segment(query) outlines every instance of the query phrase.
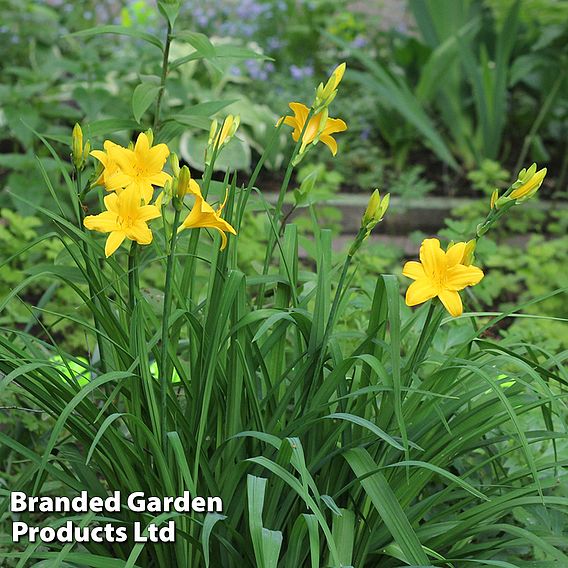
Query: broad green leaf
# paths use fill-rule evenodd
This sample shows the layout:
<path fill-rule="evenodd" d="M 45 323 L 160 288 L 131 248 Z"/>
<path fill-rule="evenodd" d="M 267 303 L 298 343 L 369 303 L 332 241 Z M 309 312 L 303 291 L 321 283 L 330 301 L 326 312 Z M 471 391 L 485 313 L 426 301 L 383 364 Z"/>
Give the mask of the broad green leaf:
<path fill-rule="evenodd" d="M 117 25 L 104 25 L 75 32 L 69 35 L 73 37 L 90 37 L 103 34 L 107 34 L 124 35 L 143 40 L 153 45 L 163 51 L 164 48 L 160 39 L 155 35 L 128 27 Z"/>
<path fill-rule="evenodd" d="M 135 89 L 133 93 L 131 102 L 133 114 L 136 121 L 139 123 L 141 118 L 144 113 L 154 101 L 162 88 L 151 83 L 140 83 Z"/>

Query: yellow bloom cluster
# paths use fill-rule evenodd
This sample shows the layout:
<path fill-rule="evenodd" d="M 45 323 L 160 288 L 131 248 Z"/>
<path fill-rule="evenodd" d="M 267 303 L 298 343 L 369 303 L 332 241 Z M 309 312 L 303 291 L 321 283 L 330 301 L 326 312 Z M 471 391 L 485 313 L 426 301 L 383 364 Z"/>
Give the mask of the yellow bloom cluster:
<path fill-rule="evenodd" d="M 143 245 L 151 244 L 153 237 L 152 232 L 148 225 L 150 220 L 160 217 L 166 190 L 174 184 L 177 189 L 176 199 L 181 200 L 187 194 L 195 195 L 195 204 L 179 228 L 211 228 L 221 232 L 223 249 L 227 242 L 226 232 L 236 234 L 235 229 L 220 217 L 224 204 L 216 211 L 203 199 L 199 185 L 192 179 L 186 166 L 175 172 L 175 179 L 163 169 L 170 153 L 169 147 L 165 144 L 152 145 L 152 133 L 140 133 L 133 148 L 124 148 L 108 140 L 103 143 L 104 151 L 94 150 L 90 153 L 102 164 L 102 170 L 94 185 L 102 185 L 111 193 L 104 198 L 106 210 L 100 214 L 87 216 L 84 220 L 84 226 L 88 229 L 109 234 L 105 247 L 105 253 L 107 257 L 113 254 L 126 238 Z M 156 202 L 152 204 L 155 186 L 164 188 Z"/>

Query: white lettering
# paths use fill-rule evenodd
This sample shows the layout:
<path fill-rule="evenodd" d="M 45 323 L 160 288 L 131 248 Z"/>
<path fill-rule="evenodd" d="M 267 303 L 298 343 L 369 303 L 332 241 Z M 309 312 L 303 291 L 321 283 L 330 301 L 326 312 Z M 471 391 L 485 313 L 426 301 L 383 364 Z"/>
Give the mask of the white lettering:
<path fill-rule="evenodd" d="M 10 512 L 22 512 L 27 510 L 27 495 L 23 492 L 11 492 L 10 501 Z"/>

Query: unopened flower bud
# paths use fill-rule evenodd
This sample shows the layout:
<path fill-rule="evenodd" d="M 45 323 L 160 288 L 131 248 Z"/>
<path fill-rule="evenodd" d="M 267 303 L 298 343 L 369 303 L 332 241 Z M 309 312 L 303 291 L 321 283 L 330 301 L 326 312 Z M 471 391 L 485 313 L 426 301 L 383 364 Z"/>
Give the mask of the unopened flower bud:
<path fill-rule="evenodd" d="M 189 169 L 185 164 L 181 169 L 179 175 L 177 182 L 177 197 L 182 200 L 189 192 L 191 177 Z"/>
<path fill-rule="evenodd" d="M 85 161 L 84 157 L 83 136 L 82 130 L 79 124 L 76 123 L 72 131 L 72 142 L 71 146 L 72 152 L 72 160 L 75 168 L 78 170 L 82 169 Z"/>
<path fill-rule="evenodd" d="M 173 176 L 177 178 L 180 174 L 180 170 L 179 159 L 176 153 L 172 152 L 169 159 L 170 161 L 170 166 L 172 170 Z"/>
<path fill-rule="evenodd" d="M 173 196 L 173 187 L 172 180 L 168 179 L 165 183 L 163 189 L 158 196 L 154 204 L 156 207 L 160 208 L 167 205 L 171 200 Z"/>
<path fill-rule="evenodd" d="M 209 165 L 214 149 L 220 150 L 223 146 L 229 142 L 236 132 L 240 124 L 240 116 L 228 115 L 224 120 L 220 130 L 218 130 L 218 122 L 214 119 L 211 124 L 209 135 L 208 144 L 206 151 L 205 163 Z"/>
<path fill-rule="evenodd" d="M 148 139 L 149 146 L 152 147 L 154 138 L 153 131 L 150 127 L 145 133 Z"/>
<path fill-rule="evenodd" d="M 389 205 L 390 199 L 390 194 L 385 195 L 385 197 L 381 199 L 379 190 L 375 189 L 370 198 L 365 212 L 362 218 L 361 227 L 368 230 L 369 233 L 383 218 Z"/>
<path fill-rule="evenodd" d="M 316 111 L 323 107 L 323 108 L 327 108 L 334 99 L 337 93 L 337 89 L 344 75 L 346 67 L 346 63 L 342 63 L 335 68 L 324 87 L 321 83 L 316 90 L 316 96 L 313 107 Z"/>
<path fill-rule="evenodd" d="M 218 143 L 219 147 L 227 143 L 232 138 L 236 131 L 240 123 L 240 117 L 238 116 L 228 115 L 225 119 L 220 133 Z"/>
<path fill-rule="evenodd" d="M 546 167 L 538 171 L 536 163 L 533 163 L 528 170 L 524 168 L 519 172 L 518 179 L 512 186 L 513 190 L 508 197 L 511 199 L 515 199 L 517 204 L 523 202 L 531 198 L 538 190 L 542 184 L 547 172 Z"/>
<path fill-rule="evenodd" d="M 475 238 L 466 243 L 466 245 L 461 263 L 462 265 L 469 266 L 473 263 L 474 258 L 474 254 L 476 247 L 477 242 Z"/>
<path fill-rule="evenodd" d="M 217 131 L 218 125 L 218 121 L 214 118 L 211 123 L 208 140 L 208 145 L 211 146 L 213 145 Z"/>
<path fill-rule="evenodd" d="M 493 209 L 495 208 L 497 201 L 499 198 L 499 192 L 497 188 L 495 188 L 491 196 L 490 204 L 490 208 Z"/>

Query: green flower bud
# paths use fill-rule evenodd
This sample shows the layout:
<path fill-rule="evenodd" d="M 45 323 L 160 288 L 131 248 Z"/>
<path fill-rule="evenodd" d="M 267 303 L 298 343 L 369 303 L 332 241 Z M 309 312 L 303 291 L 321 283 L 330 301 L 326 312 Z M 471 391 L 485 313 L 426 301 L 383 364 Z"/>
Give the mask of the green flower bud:
<path fill-rule="evenodd" d="M 179 159 L 177 155 L 177 154 L 172 152 L 170 155 L 170 166 L 172 169 L 173 176 L 177 178 L 180 174 L 180 170 Z"/>

